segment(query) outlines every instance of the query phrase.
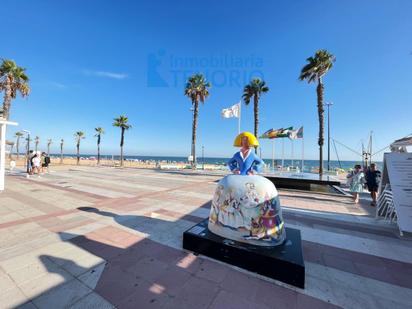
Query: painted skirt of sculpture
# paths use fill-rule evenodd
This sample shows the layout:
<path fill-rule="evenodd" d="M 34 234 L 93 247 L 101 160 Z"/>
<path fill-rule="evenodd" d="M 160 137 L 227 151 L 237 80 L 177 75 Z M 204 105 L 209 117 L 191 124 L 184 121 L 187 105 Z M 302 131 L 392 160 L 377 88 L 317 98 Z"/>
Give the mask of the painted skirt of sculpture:
<path fill-rule="evenodd" d="M 220 236 L 233 240 L 263 246 L 275 246 L 283 243 L 286 237 L 285 231 L 278 194 L 276 189 L 272 182 L 265 178 L 257 175 L 228 175 L 219 181 L 217 188 L 213 197 L 208 226 L 210 231 Z"/>

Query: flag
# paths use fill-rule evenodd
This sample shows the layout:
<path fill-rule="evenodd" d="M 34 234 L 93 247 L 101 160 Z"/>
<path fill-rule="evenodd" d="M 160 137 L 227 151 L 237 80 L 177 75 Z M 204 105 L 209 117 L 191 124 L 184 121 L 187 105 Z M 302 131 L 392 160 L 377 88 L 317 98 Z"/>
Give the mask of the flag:
<path fill-rule="evenodd" d="M 297 135 L 298 138 L 303 138 L 303 126 L 300 126 L 302 127 L 298 130 Z"/>
<path fill-rule="evenodd" d="M 240 114 L 240 102 L 228 108 L 222 110 L 221 113 L 222 117 L 225 118 L 230 118 L 234 117 L 239 118 Z"/>
<path fill-rule="evenodd" d="M 282 132 L 283 128 L 279 129 L 276 129 L 276 130 L 272 128 L 273 129 L 270 129 L 261 135 L 260 138 L 269 139 L 277 138 L 280 133 Z"/>
<path fill-rule="evenodd" d="M 296 139 L 303 138 L 303 126 L 301 127 L 297 130 L 290 130 L 288 133 L 289 140 L 290 139 Z"/>
<path fill-rule="evenodd" d="M 265 138 L 270 139 L 288 137 L 289 131 L 293 130 L 293 127 L 289 127 L 287 128 L 273 129 L 273 128 L 267 131 L 259 137 L 261 138 Z"/>
<path fill-rule="evenodd" d="M 287 137 L 289 136 L 289 132 L 292 131 L 293 131 L 293 126 L 286 128 L 282 129 L 282 130 L 277 136 L 278 138 L 282 138 Z"/>

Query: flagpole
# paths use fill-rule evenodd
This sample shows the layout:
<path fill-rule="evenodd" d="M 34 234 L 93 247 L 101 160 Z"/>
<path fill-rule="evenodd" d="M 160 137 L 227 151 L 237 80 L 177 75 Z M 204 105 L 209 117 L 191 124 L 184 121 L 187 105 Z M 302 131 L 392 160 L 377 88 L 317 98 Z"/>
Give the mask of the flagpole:
<path fill-rule="evenodd" d="M 284 164 L 284 138 L 282 138 L 282 170 L 283 172 Z"/>
<path fill-rule="evenodd" d="M 273 137 L 272 142 L 272 163 L 273 171 L 275 171 L 274 160 L 274 152 L 275 144 L 275 140 Z"/>
<path fill-rule="evenodd" d="M 240 128 L 241 114 L 241 101 L 239 101 L 239 111 L 238 126 L 238 134 L 240 134 Z"/>
<path fill-rule="evenodd" d="M 304 139 L 302 136 L 302 172 L 304 172 Z"/>

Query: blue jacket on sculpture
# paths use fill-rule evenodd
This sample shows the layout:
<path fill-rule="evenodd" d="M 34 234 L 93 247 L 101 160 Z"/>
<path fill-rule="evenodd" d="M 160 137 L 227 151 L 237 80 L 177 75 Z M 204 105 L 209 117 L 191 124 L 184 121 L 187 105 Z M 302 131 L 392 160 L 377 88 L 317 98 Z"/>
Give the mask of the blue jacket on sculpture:
<path fill-rule="evenodd" d="M 256 155 L 252 149 L 250 149 L 248 155 L 244 159 L 240 151 L 234 154 L 232 158 L 228 163 L 228 165 L 231 171 L 238 170 L 240 171 L 240 175 L 248 175 L 249 172 L 253 170 L 255 172 L 260 172 L 264 163 L 262 159 L 261 159 Z"/>

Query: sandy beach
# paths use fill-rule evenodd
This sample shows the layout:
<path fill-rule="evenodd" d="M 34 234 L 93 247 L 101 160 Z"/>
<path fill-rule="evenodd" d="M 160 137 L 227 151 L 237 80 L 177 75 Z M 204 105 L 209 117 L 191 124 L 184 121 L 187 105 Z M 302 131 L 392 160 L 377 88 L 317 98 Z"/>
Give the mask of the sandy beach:
<path fill-rule="evenodd" d="M 161 169 L 191 169 L 190 163 L 184 162 L 178 162 L 156 161 L 149 161 L 125 160 L 123 167 L 128 168 L 148 168 L 152 169 L 156 168 Z M 93 160 L 82 158 L 77 165 L 77 159 L 72 157 L 71 158 L 65 157 L 62 162 L 60 158 L 55 157 L 51 157 L 51 166 L 56 167 L 67 165 L 68 166 L 83 166 L 98 167 L 97 160 Z M 114 160 L 100 159 L 100 166 L 111 167 L 120 167 L 120 160 Z M 227 167 L 219 165 L 209 164 L 201 165 L 197 164 L 206 170 L 223 170 Z M 15 156 L 13 159 L 16 163 L 16 167 L 21 167 L 25 166 L 25 158 L 21 156 L 18 160 Z M 7 158 L 6 165 L 10 165 L 10 160 L 11 159 Z"/>

